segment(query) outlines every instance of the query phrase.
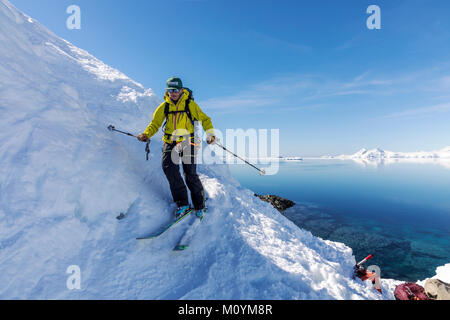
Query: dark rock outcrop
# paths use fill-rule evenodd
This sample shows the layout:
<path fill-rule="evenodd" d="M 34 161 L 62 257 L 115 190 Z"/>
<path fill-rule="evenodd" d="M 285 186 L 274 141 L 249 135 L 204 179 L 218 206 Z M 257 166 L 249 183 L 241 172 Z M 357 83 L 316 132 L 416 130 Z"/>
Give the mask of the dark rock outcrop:
<path fill-rule="evenodd" d="M 263 195 L 265 196 L 254 194 L 262 200 L 271 203 L 277 210 L 281 212 L 295 205 L 295 203 L 294 202 L 275 195 Z"/>

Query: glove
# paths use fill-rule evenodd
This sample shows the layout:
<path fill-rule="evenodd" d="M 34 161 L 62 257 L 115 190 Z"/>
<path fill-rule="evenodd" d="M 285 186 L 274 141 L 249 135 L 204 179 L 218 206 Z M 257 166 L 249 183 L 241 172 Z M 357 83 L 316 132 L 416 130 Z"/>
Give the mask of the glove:
<path fill-rule="evenodd" d="M 138 135 L 137 138 L 139 141 L 143 142 L 147 142 L 149 139 L 147 135 L 143 133 L 142 133 Z"/>
<path fill-rule="evenodd" d="M 216 139 L 214 135 L 209 135 L 211 136 L 208 136 L 206 140 L 209 145 L 214 144 L 215 144 L 215 141 Z"/>

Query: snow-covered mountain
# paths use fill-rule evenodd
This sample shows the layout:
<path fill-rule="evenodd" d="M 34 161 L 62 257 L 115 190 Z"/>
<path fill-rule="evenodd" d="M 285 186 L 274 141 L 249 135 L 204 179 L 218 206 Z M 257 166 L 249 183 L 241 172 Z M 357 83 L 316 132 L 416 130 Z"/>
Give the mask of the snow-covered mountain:
<path fill-rule="evenodd" d="M 450 146 L 437 151 L 430 151 L 408 152 L 396 152 L 388 151 L 378 148 L 369 150 L 364 148 L 352 155 L 326 156 L 322 158 L 335 159 L 363 159 L 367 160 L 390 159 L 450 159 Z"/>
<path fill-rule="evenodd" d="M 371 284 L 353 280 L 350 276 L 355 260 L 351 249 L 340 243 L 322 240 L 297 227 L 251 191 L 241 187 L 224 165 L 199 166 L 199 171 L 208 196 L 209 211 L 188 251 L 179 253 L 172 251 L 185 226 L 181 223 L 161 238 L 150 241 L 137 242 L 135 238 L 157 228 L 170 219 L 172 212 L 170 191 L 160 165 L 161 143 L 159 139 L 152 139 L 150 161 L 145 161 L 144 146 L 135 139 L 105 130 L 110 123 L 119 129 L 139 133 L 145 128 L 160 100 L 152 92 L 84 51 L 57 37 L 33 19 L 21 13 L 6 0 L 0 0 L 0 284 L 0 299 L 324 299 L 392 299 L 394 281 L 383 280 L 384 296 L 371 289 Z M 79 266 L 81 289 L 69 290 L 67 283 L 71 266 Z M 123 213 L 125 218 L 117 220 L 118 213 Z"/>

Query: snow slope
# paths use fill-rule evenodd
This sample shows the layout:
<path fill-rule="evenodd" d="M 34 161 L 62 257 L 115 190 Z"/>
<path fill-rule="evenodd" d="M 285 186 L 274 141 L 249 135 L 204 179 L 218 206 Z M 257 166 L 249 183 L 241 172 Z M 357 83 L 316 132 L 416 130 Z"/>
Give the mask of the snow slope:
<path fill-rule="evenodd" d="M 105 128 L 112 123 L 119 129 L 139 133 L 145 128 L 160 100 L 149 90 L 82 50 L 55 36 L 36 21 L 21 13 L 5 0 L 0 0 L 0 284 L 0 299 L 329 299 L 392 299 L 394 281 L 382 281 L 386 293 L 382 297 L 366 283 L 352 280 L 350 274 L 355 261 L 351 249 L 342 244 L 319 239 L 298 228 L 268 204 L 253 196 L 253 192 L 243 188 L 232 178 L 226 165 L 199 166 L 199 171 L 207 193 L 210 210 L 188 251 L 175 253 L 171 250 L 181 235 L 185 225 L 181 224 L 159 239 L 139 242 L 134 238 L 157 228 L 169 220 L 173 209 L 169 188 L 160 166 L 161 139 L 152 139 L 150 162 L 145 162 L 144 145 L 129 137 L 110 132 Z M 81 289 L 69 290 L 66 283 L 70 274 L 65 272 L 72 265 L 79 266 L 81 273 Z M 125 219 L 117 220 L 116 216 L 121 212 L 125 214 Z"/>

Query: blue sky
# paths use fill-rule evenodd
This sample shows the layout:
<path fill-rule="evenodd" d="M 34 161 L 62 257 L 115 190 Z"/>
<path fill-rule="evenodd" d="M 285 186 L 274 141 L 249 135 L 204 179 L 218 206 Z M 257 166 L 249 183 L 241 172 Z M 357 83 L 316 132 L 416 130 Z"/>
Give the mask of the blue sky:
<path fill-rule="evenodd" d="M 183 78 L 185 85 L 193 89 L 198 102 L 218 129 L 280 129 L 280 150 L 283 155 L 314 156 L 328 154 L 354 153 L 362 147 L 373 148 L 378 147 L 394 151 L 436 150 L 450 145 L 450 2 L 446 0 L 380 0 L 255 1 L 183 0 L 163 1 L 141 0 L 126 1 L 104 0 L 10 0 L 15 6 L 40 22 L 59 36 L 84 49 L 162 96 L 167 78 L 175 74 Z M 81 30 L 67 30 L 66 25 L 66 8 L 73 3 L 81 8 Z M 381 8 L 381 30 L 369 30 L 366 26 L 368 6 L 373 4 Z"/>

